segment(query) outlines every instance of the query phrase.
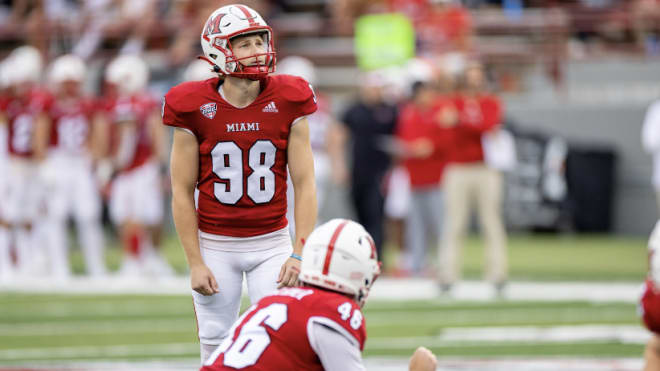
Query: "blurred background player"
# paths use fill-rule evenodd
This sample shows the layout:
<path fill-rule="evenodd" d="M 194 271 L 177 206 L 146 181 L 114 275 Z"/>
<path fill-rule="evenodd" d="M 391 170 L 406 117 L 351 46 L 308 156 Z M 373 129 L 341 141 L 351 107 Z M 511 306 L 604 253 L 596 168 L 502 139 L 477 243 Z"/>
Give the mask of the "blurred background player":
<path fill-rule="evenodd" d="M 384 239 L 384 182 L 385 176 L 391 165 L 391 159 L 386 147 L 393 137 L 398 116 L 397 105 L 387 100 L 386 95 L 389 86 L 387 76 L 381 71 L 373 71 L 364 74 L 361 79 L 359 100 L 347 108 L 341 119 L 342 125 L 333 125 L 331 130 L 331 151 L 333 167 L 338 183 L 350 183 L 351 202 L 356 212 L 358 220 L 373 237 L 381 260 Z M 350 172 L 346 169 L 345 146 L 349 142 L 352 162 Z"/>
<path fill-rule="evenodd" d="M 78 237 L 84 256 L 87 273 L 94 277 L 104 276 L 106 272 L 103 250 L 104 239 L 101 224 L 101 198 L 93 167 L 95 163 L 100 157 L 106 136 L 105 125 L 98 114 L 94 101 L 88 97 L 84 96 L 82 88 L 86 77 L 86 67 L 82 59 L 72 55 L 63 55 L 55 60 L 50 67 L 48 80 L 55 97 L 54 103 L 48 112 L 50 117 L 50 146 L 44 172 L 45 187 L 47 191 L 48 235 L 47 241 L 51 274 L 60 279 L 65 279 L 70 276 L 67 221 L 70 216 L 75 220 Z"/>
<path fill-rule="evenodd" d="M 4 108 L 7 104 L 9 99 L 9 92 L 10 72 L 8 66 L 7 59 L 0 61 L 0 106 L 3 110 L 0 114 L 0 173 L 5 174 L 9 174 L 8 165 L 8 126 L 6 122 L 7 117 L 4 113 Z M 0 282 L 10 281 L 13 274 L 13 264 L 10 251 L 9 228 L 9 224 L 4 212 L 4 208 L 0 206 Z M 0 205 L 7 203 L 8 196 L 7 191 L 8 177 L 0 177 Z"/>
<path fill-rule="evenodd" d="M 326 191 L 329 184 L 331 167 L 328 152 L 328 128 L 332 125 L 336 124 L 331 112 L 330 102 L 328 98 L 318 92 L 315 92 L 318 110 L 314 113 L 308 116 L 310 141 L 314 159 L 314 171 L 316 182 L 317 203 L 320 210 L 325 199 Z M 301 77 L 313 87 L 317 81 L 317 76 L 314 65 L 309 59 L 297 56 L 288 56 L 277 62 L 277 72 L 280 74 L 286 74 Z M 287 219 L 289 220 L 290 230 L 293 236 L 295 229 L 293 186 L 289 177 L 287 184 L 287 200 L 288 204 Z"/>
<path fill-rule="evenodd" d="M 204 61 L 200 59 L 195 59 L 187 65 L 182 75 L 182 81 L 201 81 L 217 77 L 217 73 L 214 73 L 208 62 Z"/>
<path fill-rule="evenodd" d="M 315 229 L 305 243 L 300 275 L 301 287 L 282 289 L 262 299 L 247 310 L 232 326 L 229 336 L 215 351 L 200 370 L 205 371 L 230 370 L 261 370 L 266 369 L 291 370 L 295 369 L 344 371 L 364 369 L 361 353 L 367 338 L 365 321 L 361 309 L 365 305 L 371 287 L 380 273 L 380 267 L 373 239 L 360 224 L 346 219 L 334 219 Z M 410 370 L 435 370 L 437 362 L 434 355 L 423 347 L 415 352 L 410 363 Z"/>
<path fill-rule="evenodd" d="M 641 140 L 644 150 L 649 154 L 653 156 L 653 162 L 652 183 L 655 193 L 658 210 L 658 216 L 660 216 L 660 100 L 656 100 L 647 109 L 642 128 Z"/>
<path fill-rule="evenodd" d="M 43 221 L 43 193 L 40 168 L 46 153 L 49 127 L 47 113 L 52 103 L 52 97 L 38 85 L 42 70 L 42 57 L 34 47 L 24 46 L 14 50 L 3 64 L 9 71 L 8 94 L 0 110 L 3 117 L 0 122 L 7 125 L 9 161 L 9 172 L 6 178 L 6 198 L 0 206 L 8 227 L 0 225 L 0 252 L 6 259 L 10 246 L 14 246 L 18 273 L 27 278 L 36 273 L 38 262 L 43 260 L 43 251 L 37 248 L 36 234 L 41 226 L 38 222 Z M 12 276 L 8 270 L 7 276 Z"/>
<path fill-rule="evenodd" d="M 158 103 L 145 91 L 149 76 L 148 66 L 139 55 L 121 55 L 113 60 L 108 66 L 105 73 L 106 82 L 115 86 L 117 95 L 108 112 L 111 128 L 115 131 L 116 145 L 113 161 L 117 174 L 112 183 L 109 204 L 111 218 L 119 230 L 121 240 L 124 245 L 124 257 L 119 271 L 120 275 L 132 276 L 146 274 L 167 276 L 173 274 L 173 270 L 158 250 L 160 244 L 161 224 L 163 220 L 164 206 L 163 184 L 161 173 L 166 157 L 165 138 Z"/>
<path fill-rule="evenodd" d="M 179 84 L 166 94 L 163 109 L 163 124 L 175 127 L 171 156 L 172 210 L 177 231 L 191 271 L 191 285 L 200 342 L 201 360 L 205 360 L 228 334 L 228 330 L 238 316 L 244 274 L 246 278 L 251 303 L 255 302 L 279 287 L 296 285 L 303 242 L 313 229 L 317 212 L 312 153 L 309 138 L 309 125 L 306 117 L 316 111 L 316 98 L 308 83 L 301 78 L 290 76 L 269 76 L 275 69 L 275 54 L 272 30 L 257 12 L 243 5 L 228 5 L 217 9 L 209 16 L 200 36 L 204 57 L 222 78 Z M 295 201 L 294 217 L 296 224 L 293 246 L 288 230 L 286 192 L 287 166 L 292 179 Z M 199 197 L 196 207 L 194 196 L 197 190 Z"/>
<path fill-rule="evenodd" d="M 439 232 L 442 226 L 443 197 L 441 184 L 444 168 L 448 162 L 451 137 L 449 126 L 454 124 L 455 110 L 452 103 L 438 95 L 431 76 L 425 81 L 415 81 L 412 86 L 412 100 L 402 109 L 397 126 L 397 138 L 400 139 L 405 149 L 402 156 L 402 161 L 410 180 L 411 196 L 405 226 L 405 246 L 407 263 L 405 266 L 409 273 L 416 276 L 422 275 L 429 243 L 434 238 L 439 241 Z"/>
<path fill-rule="evenodd" d="M 639 307 L 643 323 L 652 334 L 651 338 L 647 343 L 644 353 L 645 364 L 644 371 L 656 371 L 660 370 L 660 271 L 660 221 L 658 221 L 655 226 L 650 236 L 648 243 L 649 271 L 644 286 L 644 290 Z"/>

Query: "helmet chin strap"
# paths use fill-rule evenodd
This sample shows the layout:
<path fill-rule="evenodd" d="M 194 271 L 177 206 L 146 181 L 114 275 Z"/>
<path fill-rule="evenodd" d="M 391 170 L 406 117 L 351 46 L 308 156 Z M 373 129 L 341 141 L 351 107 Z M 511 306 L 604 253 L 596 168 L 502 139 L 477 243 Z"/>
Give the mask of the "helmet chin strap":
<path fill-rule="evenodd" d="M 239 60 L 237 63 L 241 66 L 241 70 L 237 76 L 248 79 L 257 81 L 263 79 L 268 72 L 269 67 L 268 65 L 248 66 L 242 65 Z M 205 56 L 199 56 L 196 58 L 204 61 L 208 63 L 212 66 L 213 72 L 218 73 L 222 73 L 220 67 L 208 58 Z M 229 76 L 233 76 L 230 73 Z"/>
<path fill-rule="evenodd" d="M 366 302 L 367 294 L 368 296 L 368 291 L 366 292 L 362 291 L 364 290 L 359 290 L 358 294 L 356 296 L 356 302 L 361 306 L 359 307 L 363 307 Z"/>
<path fill-rule="evenodd" d="M 197 60 L 198 59 L 205 61 L 211 65 L 214 73 L 221 73 L 220 67 L 218 66 L 205 56 L 197 56 Z"/>

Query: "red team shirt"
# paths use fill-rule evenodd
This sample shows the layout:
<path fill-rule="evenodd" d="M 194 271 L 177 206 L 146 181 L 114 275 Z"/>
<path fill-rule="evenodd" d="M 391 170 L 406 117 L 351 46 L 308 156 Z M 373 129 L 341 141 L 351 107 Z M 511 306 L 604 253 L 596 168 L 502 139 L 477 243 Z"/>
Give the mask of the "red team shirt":
<path fill-rule="evenodd" d="M 202 367 L 202 371 L 234 370 L 238 368 L 248 371 L 259 370 L 323 370 L 322 364 L 312 346 L 309 330 L 311 322 L 321 323 L 341 333 L 362 350 L 366 340 L 366 328 L 364 318 L 357 303 L 345 296 L 334 292 L 310 287 L 283 288 L 273 295 L 265 297 L 245 312 L 229 332 L 230 336 L 211 357 L 212 365 Z"/>
<path fill-rule="evenodd" d="M 33 156 L 33 140 L 35 128 L 35 121 L 38 115 L 49 110 L 53 103 L 53 99 L 51 95 L 44 91 L 34 89 L 22 98 L 13 98 L 2 100 L 0 110 L 6 114 L 8 122 L 8 149 L 10 154 L 17 157 L 30 158 Z"/>
<path fill-rule="evenodd" d="M 475 98 L 459 96 L 453 100 L 459 115 L 459 121 L 458 125 L 454 127 L 453 134 L 454 140 L 453 144 L 452 161 L 460 163 L 466 163 L 483 162 L 484 156 L 481 141 L 482 134 L 498 126 L 501 122 L 503 113 L 500 100 L 495 96 L 486 94 Z"/>
<path fill-rule="evenodd" d="M 287 148 L 290 129 L 295 120 L 316 111 L 316 99 L 310 85 L 303 79 L 287 75 L 275 75 L 261 80 L 261 92 L 253 103 L 244 108 L 236 108 L 224 100 L 218 92 L 219 78 L 213 78 L 205 81 L 187 82 L 174 87 L 166 94 L 163 106 L 163 121 L 165 125 L 183 128 L 194 134 L 199 145 L 199 172 L 197 184 L 199 195 L 197 214 L 199 229 L 206 233 L 236 237 L 247 237 L 265 234 L 284 228 L 287 224 L 286 213 Z"/>
<path fill-rule="evenodd" d="M 452 130 L 441 126 L 440 117 L 444 110 L 452 108 L 452 103 L 444 99 L 438 99 L 430 109 L 424 110 L 413 104 L 409 104 L 403 108 L 397 126 L 397 137 L 405 142 L 410 143 L 420 139 L 429 139 L 433 143 L 434 149 L 431 155 L 426 158 L 408 158 L 403 163 L 409 174 L 411 186 L 415 188 L 419 188 L 438 185 L 442 178 L 444 169 L 449 159 L 449 149 L 452 143 Z"/>
<path fill-rule="evenodd" d="M 67 154 L 77 155 L 83 153 L 88 150 L 91 131 L 91 127 L 95 110 L 94 102 L 90 99 L 81 98 L 79 99 L 64 101 L 56 101 L 50 109 L 49 115 L 52 120 L 50 139 L 50 147 Z"/>
<path fill-rule="evenodd" d="M 118 136 L 119 129 L 117 126 L 125 122 L 130 121 L 135 123 L 137 136 L 131 162 L 119 171 L 124 172 L 130 171 L 144 164 L 152 157 L 153 151 L 153 139 L 150 132 L 149 125 L 149 117 L 157 109 L 158 105 L 157 101 L 147 94 L 140 94 L 129 97 L 113 98 L 107 99 L 105 106 L 109 121 L 112 123 L 111 129 L 112 147 L 116 150 L 120 139 Z"/>

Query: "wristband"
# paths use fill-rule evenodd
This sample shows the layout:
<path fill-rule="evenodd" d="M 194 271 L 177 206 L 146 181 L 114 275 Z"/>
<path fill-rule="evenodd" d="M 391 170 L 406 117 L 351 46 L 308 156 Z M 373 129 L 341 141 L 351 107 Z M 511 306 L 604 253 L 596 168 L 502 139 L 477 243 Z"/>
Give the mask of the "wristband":
<path fill-rule="evenodd" d="M 293 252 L 290 256 L 290 258 L 292 258 L 296 259 L 300 261 L 302 261 L 302 257 L 301 256 L 294 253 Z"/>

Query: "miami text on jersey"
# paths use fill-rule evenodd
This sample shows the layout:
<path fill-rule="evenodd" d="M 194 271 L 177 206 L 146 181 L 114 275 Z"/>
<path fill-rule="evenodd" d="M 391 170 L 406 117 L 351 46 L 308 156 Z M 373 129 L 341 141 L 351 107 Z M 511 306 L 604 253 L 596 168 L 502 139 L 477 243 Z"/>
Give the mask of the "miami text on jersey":
<path fill-rule="evenodd" d="M 244 122 L 240 123 L 236 123 L 226 124 L 227 130 L 227 132 L 235 132 L 254 131 L 258 131 L 260 130 L 259 126 L 259 122 L 247 123 L 242 123 Z"/>

